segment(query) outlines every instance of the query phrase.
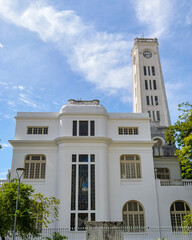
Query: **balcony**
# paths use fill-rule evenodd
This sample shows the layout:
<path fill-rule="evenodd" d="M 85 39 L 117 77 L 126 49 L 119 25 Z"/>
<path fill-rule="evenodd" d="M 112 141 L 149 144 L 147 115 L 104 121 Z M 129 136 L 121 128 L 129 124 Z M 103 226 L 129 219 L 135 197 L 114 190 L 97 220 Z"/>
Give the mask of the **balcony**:
<path fill-rule="evenodd" d="M 160 181 L 160 185 L 163 186 L 192 186 L 192 179 L 161 179 Z"/>

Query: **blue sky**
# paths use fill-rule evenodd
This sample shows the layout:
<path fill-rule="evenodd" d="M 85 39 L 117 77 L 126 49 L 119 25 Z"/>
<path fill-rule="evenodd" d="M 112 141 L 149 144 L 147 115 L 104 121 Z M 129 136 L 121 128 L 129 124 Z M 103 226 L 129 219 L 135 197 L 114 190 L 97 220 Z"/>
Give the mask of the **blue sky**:
<path fill-rule="evenodd" d="M 132 112 L 131 50 L 135 38 L 140 36 L 158 38 L 160 55 L 172 124 L 176 121 L 178 115 L 177 106 L 180 102 L 192 101 L 191 87 L 192 83 L 192 49 L 191 45 L 192 33 L 192 1 L 188 0 L 117 0 L 23 0 L 0 0 L 0 136 L 2 148 L 0 152 L 0 178 L 5 178 L 7 170 L 11 168 L 12 149 L 7 140 L 14 139 L 15 117 L 17 112 L 28 111 L 47 111 L 58 112 L 62 106 L 71 98 L 84 100 L 97 99 L 105 106 L 108 112 Z"/>

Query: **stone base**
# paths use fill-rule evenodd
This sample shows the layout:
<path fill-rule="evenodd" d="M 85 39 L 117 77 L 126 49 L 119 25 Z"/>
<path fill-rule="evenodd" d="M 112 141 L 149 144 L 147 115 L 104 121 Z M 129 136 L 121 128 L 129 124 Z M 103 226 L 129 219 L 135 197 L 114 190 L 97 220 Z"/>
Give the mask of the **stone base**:
<path fill-rule="evenodd" d="M 96 222 L 87 222 L 86 225 L 86 240 L 123 240 L 124 236 L 123 235 L 123 222 L 98 222 L 94 221 Z"/>

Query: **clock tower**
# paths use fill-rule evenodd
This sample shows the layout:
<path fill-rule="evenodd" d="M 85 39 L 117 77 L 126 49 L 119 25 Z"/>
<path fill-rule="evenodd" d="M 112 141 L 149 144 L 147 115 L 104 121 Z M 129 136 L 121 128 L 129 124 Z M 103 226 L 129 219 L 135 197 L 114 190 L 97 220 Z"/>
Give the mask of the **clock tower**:
<path fill-rule="evenodd" d="M 135 38 L 134 44 L 131 55 L 132 55 L 132 70 L 133 92 L 133 112 L 138 113 L 148 113 L 151 120 L 151 131 L 152 139 L 157 140 L 158 149 L 154 155 L 164 156 L 167 155 L 172 156 L 174 153 L 175 146 L 169 147 L 165 142 L 165 134 L 166 128 L 170 126 L 170 118 L 163 77 L 160 60 L 158 48 L 158 40 L 155 38 Z"/>

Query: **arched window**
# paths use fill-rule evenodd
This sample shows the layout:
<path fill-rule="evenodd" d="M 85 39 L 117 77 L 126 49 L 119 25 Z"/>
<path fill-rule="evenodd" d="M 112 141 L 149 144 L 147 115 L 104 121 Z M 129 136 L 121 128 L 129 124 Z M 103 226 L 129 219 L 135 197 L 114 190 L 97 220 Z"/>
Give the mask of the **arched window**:
<path fill-rule="evenodd" d="M 145 231 L 145 229 L 144 210 L 143 206 L 139 202 L 135 201 L 128 201 L 123 207 L 123 220 L 124 226 L 125 226 L 129 227 L 126 229 L 131 232 L 141 232 Z"/>
<path fill-rule="evenodd" d="M 173 231 L 180 231 L 181 229 L 181 224 L 185 215 L 190 211 L 190 207 L 189 206 L 186 202 L 179 200 L 180 201 L 176 201 L 172 204 L 170 209 L 171 221 Z"/>
<path fill-rule="evenodd" d="M 46 163 L 46 159 L 45 155 L 28 155 L 25 157 L 24 166 L 25 170 L 24 174 L 24 178 L 27 179 L 45 179 Z"/>
<path fill-rule="evenodd" d="M 141 178 L 141 164 L 140 157 L 137 155 L 121 155 L 120 159 L 120 163 L 121 179 L 136 179 Z"/>
<path fill-rule="evenodd" d="M 155 147 L 159 148 L 162 147 L 163 143 L 163 141 L 159 138 L 154 138 L 154 142 L 155 141 L 157 142 L 155 143 L 154 146 Z"/>

